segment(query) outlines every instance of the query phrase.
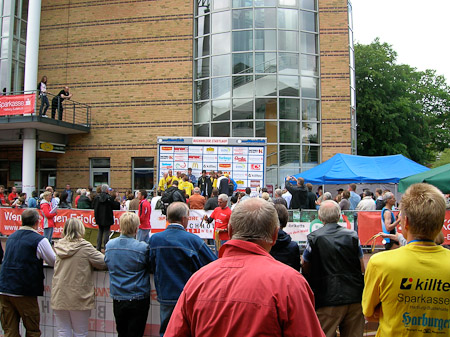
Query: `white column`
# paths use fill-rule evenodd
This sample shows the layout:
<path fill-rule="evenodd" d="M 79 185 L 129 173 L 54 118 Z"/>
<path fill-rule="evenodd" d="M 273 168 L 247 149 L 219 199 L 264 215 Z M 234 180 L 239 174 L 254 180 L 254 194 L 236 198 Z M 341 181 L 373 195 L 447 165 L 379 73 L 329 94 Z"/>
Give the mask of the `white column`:
<path fill-rule="evenodd" d="M 25 59 L 25 73 L 24 86 L 25 92 L 36 90 L 37 86 L 38 61 L 39 49 L 40 24 L 41 8 L 41 0 L 29 0 L 28 14 L 27 31 L 26 56 Z"/>
<path fill-rule="evenodd" d="M 36 129 L 23 129 L 23 148 L 22 171 L 22 192 L 27 193 L 27 198 L 31 196 L 31 192 L 36 189 L 35 182 L 36 160 Z"/>
<path fill-rule="evenodd" d="M 25 92 L 32 92 L 36 90 L 37 86 L 38 61 L 39 51 L 40 22 L 41 10 L 41 0 L 29 0 L 28 11 L 27 32 L 25 64 L 25 71 L 24 86 Z M 23 147 L 22 170 L 22 192 L 27 193 L 27 197 L 31 197 L 31 192 L 36 189 L 35 182 L 36 160 L 36 129 L 23 129 Z"/>

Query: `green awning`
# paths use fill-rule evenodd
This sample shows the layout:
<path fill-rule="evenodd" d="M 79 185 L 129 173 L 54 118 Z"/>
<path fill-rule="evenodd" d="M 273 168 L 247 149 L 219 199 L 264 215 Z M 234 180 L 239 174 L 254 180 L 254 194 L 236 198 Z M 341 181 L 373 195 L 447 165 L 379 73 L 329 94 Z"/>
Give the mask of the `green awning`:
<path fill-rule="evenodd" d="M 420 173 L 404 178 L 400 180 L 398 188 L 401 193 L 405 192 L 408 187 L 413 184 L 418 183 L 424 182 L 435 186 L 441 190 L 445 194 L 450 194 L 450 164 L 447 164 L 421 173 Z"/>

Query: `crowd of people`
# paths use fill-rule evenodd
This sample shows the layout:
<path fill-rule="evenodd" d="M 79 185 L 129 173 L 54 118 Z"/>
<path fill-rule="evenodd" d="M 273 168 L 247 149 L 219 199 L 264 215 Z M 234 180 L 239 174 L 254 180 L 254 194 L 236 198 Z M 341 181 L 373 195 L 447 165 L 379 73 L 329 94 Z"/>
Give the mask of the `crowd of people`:
<path fill-rule="evenodd" d="M 450 333 L 449 295 L 450 273 L 450 252 L 435 242 L 442 233 L 447 201 L 439 190 L 428 184 L 414 184 L 404 194 L 399 204 L 400 214 L 393 213 L 398 205 L 393 192 L 377 190 L 375 199 L 369 189 L 358 195 L 354 184 L 334 195 L 319 188 L 316 195 L 304 180 L 287 177 L 285 190 L 276 189 L 272 198 L 265 188 L 258 191 L 247 188 L 244 193 L 236 192 L 231 178 L 220 172 L 195 178 L 191 172 L 174 176 L 169 170 L 160 181 L 158 195 L 149 202 L 146 190 L 140 190 L 130 198 L 120 199 L 106 183 L 94 191 L 87 189 L 71 194 L 69 185 L 58 196 L 50 187 L 41 195 L 38 210 L 28 209 L 22 213 L 22 227 L 8 238 L 0 278 L 0 318 L 6 336 L 18 336 L 18 325 L 21 318 L 29 336 L 39 336 L 39 309 L 36 298 L 43 293 L 43 261 L 55 268 L 52 285 L 51 301 L 59 336 L 87 336 L 89 315 L 94 306 L 93 269 L 108 270 L 116 327 L 119 336 L 143 336 L 150 306 L 150 274 L 153 274 L 160 310 L 160 336 L 219 336 L 223 335 L 324 336 L 363 336 L 366 320 L 379 322 L 378 335 L 446 335 Z M 366 268 L 358 233 L 338 225 L 342 209 L 356 210 L 381 210 L 381 227 L 385 240 L 385 252 L 373 255 Z M 52 245 L 51 220 L 61 203 L 70 206 L 88 205 L 94 210 L 99 229 L 96 249 L 84 239 L 84 226 L 79 219 L 69 219 L 64 226 L 63 237 Z M 318 209 L 318 219 L 324 226 L 309 234 L 304 252 L 284 230 L 289 218 L 288 209 Z M 214 222 L 215 252 L 199 237 L 187 231 L 190 209 L 213 210 L 202 220 L 208 223 Z M 165 209 L 168 226 L 164 231 L 151 234 L 150 213 L 157 206 Z M 113 210 L 121 208 L 138 212 L 125 212 L 119 219 L 120 237 L 109 240 Z M 44 236 L 38 235 L 39 214 L 44 214 Z M 421 297 L 430 298 L 434 306 L 417 305 Z M 433 292 L 440 289 L 439 297 Z M 401 227 L 402 235 L 395 230 Z"/>

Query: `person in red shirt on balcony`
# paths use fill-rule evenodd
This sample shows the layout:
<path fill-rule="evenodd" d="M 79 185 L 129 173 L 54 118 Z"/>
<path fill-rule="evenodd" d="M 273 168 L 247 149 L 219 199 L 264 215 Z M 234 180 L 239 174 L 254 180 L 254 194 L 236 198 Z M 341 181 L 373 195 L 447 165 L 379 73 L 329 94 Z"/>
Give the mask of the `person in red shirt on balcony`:
<path fill-rule="evenodd" d="M 140 221 L 140 224 L 138 229 L 137 238 L 138 241 L 148 241 L 150 231 L 151 231 L 150 219 L 151 213 L 151 206 L 147 199 L 147 191 L 143 189 L 139 190 L 137 197 L 140 201 L 139 205 L 139 209 L 138 213 Z"/>

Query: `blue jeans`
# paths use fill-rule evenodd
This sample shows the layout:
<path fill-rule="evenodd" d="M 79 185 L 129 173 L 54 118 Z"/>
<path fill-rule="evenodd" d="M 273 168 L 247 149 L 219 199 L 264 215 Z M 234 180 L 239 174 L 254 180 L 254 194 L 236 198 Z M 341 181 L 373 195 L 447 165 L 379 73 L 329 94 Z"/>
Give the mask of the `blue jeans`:
<path fill-rule="evenodd" d="M 44 237 L 47 238 L 51 245 L 52 241 L 53 232 L 54 228 L 52 227 L 48 227 L 50 228 L 44 228 Z"/>
<path fill-rule="evenodd" d="M 40 108 L 39 115 L 46 115 L 46 113 L 49 107 L 49 101 L 47 96 L 46 95 L 42 95 L 40 96 L 41 100 L 41 104 Z M 43 110 L 43 114 L 42 112 Z"/>
<path fill-rule="evenodd" d="M 150 229 L 138 229 L 137 235 L 136 239 L 139 241 L 143 241 L 148 242 L 149 237 Z"/>
<path fill-rule="evenodd" d="M 160 337 L 163 337 L 169 322 L 170 318 L 175 307 L 175 304 L 164 304 L 160 303 L 160 329 L 159 334 L 160 332 Z"/>

